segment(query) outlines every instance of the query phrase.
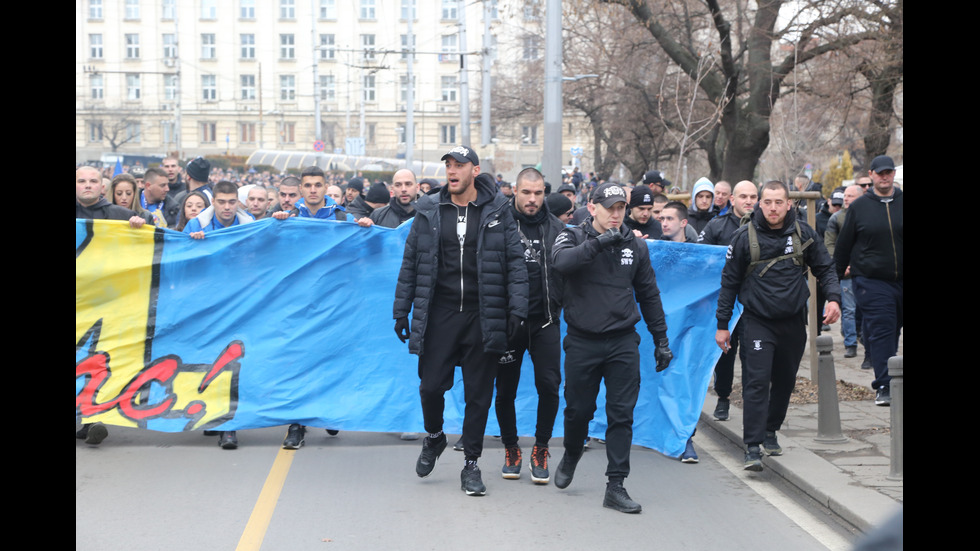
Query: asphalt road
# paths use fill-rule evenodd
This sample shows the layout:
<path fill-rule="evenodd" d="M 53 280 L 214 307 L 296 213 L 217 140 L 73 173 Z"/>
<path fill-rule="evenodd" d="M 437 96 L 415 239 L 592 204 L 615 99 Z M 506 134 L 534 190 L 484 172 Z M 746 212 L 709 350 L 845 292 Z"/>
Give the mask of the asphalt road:
<path fill-rule="evenodd" d="M 453 549 L 484 550 L 531 549 L 778 550 L 850 549 L 853 537 L 823 510 L 805 501 L 767 475 L 741 471 L 741 452 L 702 428 L 695 439 L 702 462 L 691 466 L 639 446 L 632 449 L 632 473 L 625 484 L 632 497 L 644 506 L 641 515 L 628 515 L 603 508 L 605 452 L 599 444 L 584 455 L 568 490 L 532 484 L 527 469 L 532 438 L 522 439 L 526 462 L 520 481 L 505 480 L 499 475 L 504 453 L 499 440 L 488 437 L 481 464 L 488 491 L 485 497 L 468 497 L 459 489 L 463 455 L 447 448 L 430 478 L 418 479 L 413 468 L 422 442 L 400 440 L 397 434 L 344 432 L 330 438 L 323 429 L 309 429 L 305 447 L 295 452 L 279 449 L 286 427 L 239 431 L 240 449 L 220 450 L 216 437 L 204 437 L 199 433 L 173 434 L 109 427 L 110 437 L 98 448 L 76 441 L 76 550 L 272 550 Z M 560 439 L 553 439 L 551 469 L 555 469 L 561 455 Z"/>

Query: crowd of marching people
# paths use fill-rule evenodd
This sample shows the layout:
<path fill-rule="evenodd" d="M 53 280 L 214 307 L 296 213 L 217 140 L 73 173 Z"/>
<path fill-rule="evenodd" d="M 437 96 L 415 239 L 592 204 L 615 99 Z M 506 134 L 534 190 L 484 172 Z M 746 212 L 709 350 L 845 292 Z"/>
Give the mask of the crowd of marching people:
<path fill-rule="evenodd" d="M 427 477 L 449 442 L 442 430 L 444 394 L 452 385 L 454 367 L 462 365 L 466 399 L 463 434 L 454 447 L 465 455 L 460 487 L 471 496 L 487 492 L 477 464 L 493 395 L 505 455 L 502 477 L 519 479 L 523 463 L 513 405 L 525 350 L 532 358 L 539 401 L 536 434 L 528 468 L 535 483 L 568 487 L 586 442 L 600 381 L 606 385 L 608 482 L 604 506 L 629 514 L 642 509 L 626 492 L 634 407 L 640 380 L 637 324 L 642 318 L 655 344 L 657 372 L 670 367 L 672 357 L 655 275 L 650 265 L 646 240 L 728 246 L 718 305 L 716 343 L 723 351 L 714 371 L 715 419 L 728 420 L 736 355 L 743 371 L 745 470 L 762 471 L 762 456 L 782 454 L 776 435 L 784 418 L 806 340 L 807 269 L 816 277 L 822 330 L 841 318 L 846 357 L 855 357 L 862 344 L 879 406 L 890 405 L 887 361 L 897 348 L 903 321 L 903 192 L 894 185 L 895 166 L 890 156 L 875 157 L 866 173 L 816 203 L 815 228 L 807 225 L 807 202 L 790 198 L 790 191 L 820 191 L 820 186 L 802 175 L 791 184 L 697 180 L 686 204 L 664 174 L 652 169 L 633 185 L 608 182 L 575 169 L 552 187 L 535 168 L 524 169 L 513 184 L 480 171 L 479 155 L 471 148 L 457 145 L 444 156 L 445 180 L 419 179 L 408 169 L 397 170 L 389 183 L 307 166 L 297 175 L 219 169 L 200 156 L 181 166 L 176 158 L 165 158 L 158 168 L 124 167 L 122 173 L 84 166 L 76 169 L 76 218 L 125 220 L 134 228 L 150 225 L 205 239 L 210 232 L 267 218 L 306 217 L 393 228 L 412 221 L 393 308 L 396 335 L 418 356 L 425 434 L 404 433 L 403 439 L 424 438 L 416 469 L 418 476 Z M 564 455 L 554 473 L 548 468 L 549 442 L 557 413 L 563 372 L 566 397 Z M 76 435 L 90 444 L 99 444 L 109 433 L 102 424 L 85 424 Z M 290 424 L 282 447 L 296 450 L 305 443 L 306 426 Z M 235 431 L 214 432 L 224 450 L 239 446 Z M 564 370 L 560 369 L 560 318 L 567 323 Z M 680 461 L 698 463 L 692 432 Z M 736 298 L 745 308 L 738 323 L 730 325 Z"/>

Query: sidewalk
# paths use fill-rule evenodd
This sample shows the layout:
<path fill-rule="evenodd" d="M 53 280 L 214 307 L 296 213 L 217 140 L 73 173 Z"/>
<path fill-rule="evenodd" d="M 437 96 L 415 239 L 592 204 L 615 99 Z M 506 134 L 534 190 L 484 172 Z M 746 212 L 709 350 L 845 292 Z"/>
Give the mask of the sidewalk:
<path fill-rule="evenodd" d="M 784 424 L 778 435 L 780 444 L 784 451 L 782 456 L 764 458 L 764 467 L 779 475 L 818 502 L 826 506 L 865 533 L 883 522 L 897 510 L 904 500 L 904 480 L 889 480 L 890 466 L 890 408 L 875 406 L 872 394 L 870 399 L 839 402 L 842 432 L 848 441 L 838 444 L 816 442 L 818 421 L 816 404 L 790 404 Z M 843 343 L 839 331 L 839 324 L 835 324 L 829 333 L 834 339 L 833 355 L 837 380 L 863 386 L 869 389 L 873 376 L 872 371 L 860 369 L 864 351 L 859 344 L 857 358 L 845 359 Z M 742 411 L 733 401 L 730 419 L 723 422 L 715 420 L 712 415 L 718 399 L 710 389 L 702 410 L 701 421 L 742 447 Z M 799 377 L 810 378 L 810 347 L 810 339 L 798 373 Z M 735 383 L 740 389 L 740 366 L 736 362 Z M 897 353 L 903 355 L 904 332 Z"/>

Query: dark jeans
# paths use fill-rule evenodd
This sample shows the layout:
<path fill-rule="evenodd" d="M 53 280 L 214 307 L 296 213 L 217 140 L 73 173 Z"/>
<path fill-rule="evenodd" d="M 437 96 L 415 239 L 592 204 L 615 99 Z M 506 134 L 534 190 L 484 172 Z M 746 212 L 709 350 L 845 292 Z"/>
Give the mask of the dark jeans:
<path fill-rule="evenodd" d="M 744 324 L 741 344 L 745 355 L 742 366 L 743 400 L 743 441 L 748 447 L 761 444 L 767 431 L 778 431 L 784 421 L 806 341 L 805 311 L 796 316 L 782 319 L 763 319 L 744 313 L 739 324 Z"/>
<path fill-rule="evenodd" d="M 903 323 L 903 281 L 895 282 L 862 277 L 854 277 L 853 281 L 855 297 L 861 316 L 863 342 L 871 360 L 875 375 L 872 387 L 876 389 L 890 384 L 891 377 L 888 373 L 888 359 L 896 354 Z"/>
<path fill-rule="evenodd" d="M 465 404 L 462 437 L 465 457 L 476 458 L 482 454 L 484 436 L 493 390 L 499 355 L 484 352 L 479 311 L 460 312 L 454 309 L 435 306 L 430 309 L 426 331 L 424 352 L 419 358 L 420 395 L 425 429 L 429 434 L 443 430 L 445 401 L 444 394 L 453 387 L 455 366 L 459 364 L 462 368 Z"/>
<path fill-rule="evenodd" d="M 595 339 L 567 335 L 564 342 L 565 358 L 565 394 L 566 406 L 564 414 L 565 431 L 564 444 L 567 453 L 574 457 L 580 457 L 588 431 L 588 426 L 594 415 L 600 382 L 604 380 L 606 389 L 606 413 L 607 419 L 606 446 L 608 466 L 606 472 L 607 477 L 627 477 L 630 470 L 630 449 L 632 442 L 633 411 L 637 401 L 640 381 L 638 346 L 641 338 L 635 331 L 615 338 Z"/>
<path fill-rule="evenodd" d="M 524 354 L 529 349 L 534 368 L 535 384 L 538 396 L 537 420 L 535 436 L 537 445 L 547 446 L 552 434 L 559 405 L 559 389 L 561 381 L 560 348 L 560 325 L 556 322 L 542 327 L 547 321 L 541 318 L 531 318 L 525 325 L 528 330 L 522 333 L 518 342 L 510 343 L 512 349 L 500 359 L 496 383 L 497 394 L 495 401 L 495 409 L 500 429 L 501 441 L 506 446 L 516 445 L 518 441 L 515 401 L 519 383 Z"/>

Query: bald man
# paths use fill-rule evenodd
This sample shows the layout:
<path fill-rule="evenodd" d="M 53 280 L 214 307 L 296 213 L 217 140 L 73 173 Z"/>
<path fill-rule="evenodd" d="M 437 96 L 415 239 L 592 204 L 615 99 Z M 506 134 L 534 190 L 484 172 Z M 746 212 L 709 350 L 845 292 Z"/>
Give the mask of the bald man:
<path fill-rule="evenodd" d="M 370 215 L 370 220 L 375 224 L 385 227 L 394 228 L 411 219 L 415 216 L 415 202 L 418 196 L 419 188 L 415 175 L 410 169 L 401 169 L 393 175 L 390 190 L 392 194 L 388 204 L 373 211 Z"/>

